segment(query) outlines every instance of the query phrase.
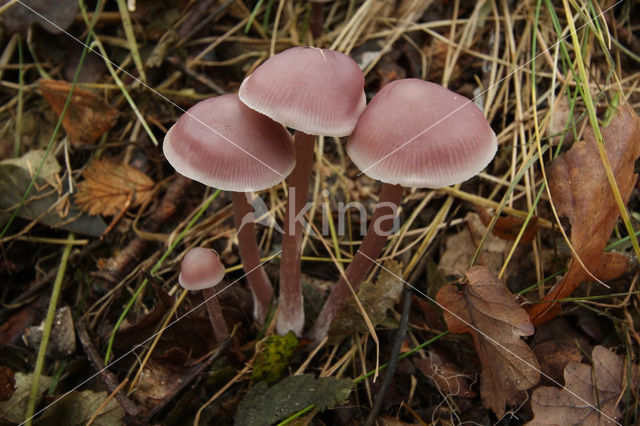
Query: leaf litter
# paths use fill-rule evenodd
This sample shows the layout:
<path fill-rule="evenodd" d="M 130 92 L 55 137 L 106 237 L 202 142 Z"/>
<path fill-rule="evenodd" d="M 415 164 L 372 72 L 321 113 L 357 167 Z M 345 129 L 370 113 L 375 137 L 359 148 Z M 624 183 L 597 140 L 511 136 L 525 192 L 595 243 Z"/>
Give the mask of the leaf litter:
<path fill-rule="evenodd" d="M 548 176 L 553 202 L 559 215 L 568 218 L 571 224 L 571 244 L 581 262 L 589 268 L 589 274 L 574 257 L 569 263 L 568 270 L 563 277 L 545 296 L 542 302 L 534 305 L 529 309 L 529 313 L 535 324 L 544 322 L 557 315 L 560 309 L 558 304 L 549 302 L 567 297 L 583 282 L 592 279 L 591 274 L 603 281 L 611 280 L 628 271 L 631 265 L 629 257 L 624 254 L 604 251 L 619 217 L 619 211 L 606 177 L 593 133 L 587 128 L 583 141 L 575 142 L 569 151 L 557 157 L 549 167 Z M 608 127 L 601 129 L 606 151 L 623 200 L 626 206 L 635 186 L 637 175 L 634 170 L 636 160 L 640 155 L 640 117 L 626 105 L 622 105 Z"/>
<path fill-rule="evenodd" d="M 514 297 L 504 285 L 484 266 L 476 266 L 469 269 L 466 274 L 468 282 L 460 285 L 450 284 L 441 288 L 436 297 L 436 301 L 445 309 L 443 314 L 449 330 L 455 333 L 470 333 L 482 366 L 480 381 L 480 393 L 484 405 L 492 410 L 499 418 L 503 416 L 507 405 L 516 405 L 524 401 L 526 397 L 523 391 L 529 389 L 537 383 L 540 377 L 538 363 L 533 352 L 522 338 L 534 334 L 533 325 L 525 310 L 519 306 Z"/>
<path fill-rule="evenodd" d="M 84 344 L 58 360 L 46 358 L 44 372 L 51 396 L 36 398 L 51 422 L 110 424 L 189 424 L 206 401 L 215 400 L 206 413 L 210 423 L 235 423 L 289 421 L 301 407 L 317 406 L 299 422 L 361 424 L 380 386 L 362 378 L 376 362 L 359 309 L 353 309 L 333 328 L 340 343 L 309 352 L 306 339 L 276 340 L 258 362 L 255 342 L 274 337 L 270 327 L 259 329 L 250 321 L 250 298 L 244 287 L 226 291 L 228 322 L 237 329 L 228 351 L 209 365 L 213 345 L 208 321 L 201 310 L 191 313 L 135 351 L 138 357 L 150 356 L 142 369 L 135 356 L 127 356 L 67 398 L 58 398 L 86 378 L 85 357 L 99 371 L 113 332 L 113 360 L 156 333 L 174 302 L 182 314 L 202 299 L 188 295 L 180 299 L 176 284 L 180 253 L 198 244 L 217 249 L 230 271 L 228 276 L 243 285 L 233 238 L 229 198 L 222 193 L 204 212 L 199 210 L 211 191 L 198 184 L 175 178 L 138 120 L 142 116 L 159 140 L 179 113 L 123 73 L 121 87 L 107 74 L 104 59 L 89 55 L 82 68 L 79 81 L 63 122 L 64 130 L 49 147 L 55 116 L 62 112 L 80 54 L 65 35 L 52 37 L 27 21 L 8 18 L 22 6 L 16 2 L 2 15 L 4 29 L 15 23 L 27 37 L 9 34 L 2 42 L 0 140 L 1 159 L 51 150 L 62 170 L 41 173 L 30 196 L 2 241 L 0 322 L 12 332 L 0 348 L 0 362 L 9 364 L 17 382 L 10 399 L 25 401 L 25 371 L 32 371 L 34 351 L 14 339 L 40 322 L 66 232 L 91 236 L 74 247 L 58 306 L 70 305 Z M 306 31 L 318 9 L 307 2 L 281 2 L 277 12 L 270 3 L 210 2 L 128 2 L 136 12 L 108 7 L 99 14 L 93 36 L 101 40 L 110 61 L 137 76 L 132 51 L 147 57 L 147 84 L 184 109 L 217 93 L 235 93 L 242 79 L 271 54 L 295 45 L 332 46 L 361 59 L 367 68 L 367 96 L 395 78 L 410 77 L 435 81 L 478 102 L 499 138 L 499 155 L 481 176 L 463 184 L 457 194 L 412 188 L 400 210 L 402 220 L 412 217 L 411 227 L 391 238 L 383 259 L 394 258 L 401 266 L 385 265 L 404 277 L 403 268 L 432 256 L 447 276 L 469 277 L 466 283 L 441 287 L 447 303 L 453 303 L 457 313 L 530 358 L 525 339 L 534 331 L 511 292 L 491 276 L 466 267 L 479 249 L 479 262 L 495 274 L 501 267 L 542 182 L 538 163 L 532 164 L 522 183 L 510 180 L 536 149 L 530 138 L 538 129 L 549 137 L 542 143 L 568 143 L 582 132 L 583 100 L 573 92 L 573 64 L 548 53 L 535 57 L 537 100 L 521 78 L 535 27 L 540 52 L 561 40 L 553 25 L 567 26 L 558 2 L 542 2 L 539 16 L 535 2 L 343 2 L 325 4 L 319 38 Z M 394 388 L 376 421 L 386 424 L 470 422 L 495 425 L 498 415 L 520 405 L 535 377 L 479 334 L 450 323 L 451 331 L 471 332 L 471 337 L 434 338 L 420 361 L 414 350 L 446 329 L 441 312 L 419 296 L 421 291 L 432 296 L 439 288 L 431 271 L 409 283 L 417 289 L 402 352 L 415 362 L 400 361 L 393 378 Z M 581 160 L 566 160 L 578 150 L 562 154 L 549 169 L 549 184 L 560 215 L 570 220 L 571 241 L 587 268 L 603 281 L 629 269 L 623 255 L 603 252 L 617 226 L 617 207 L 607 199 L 608 183 L 600 175 L 601 159 L 585 148 Z M 638 42 L 636 6 L 623 5 L 603 14 L 608 28 L 590 24 L 580 29 L 599 115 L 607 121 L 623 98 L 639 106 L 637 61 L 629 53 Z M 561 378 L 568 361 L 579 361 L 576 346 L 600 340 L 574 323 L 597 316 L 611 347 L 637 358 L 639 338 L 636 292 L 623 275 L 616 288 L 627 292 L 628 303 L 617 303 L 617 295 L 599 301 L 579 300 L 561 316 L 572 340 L 558 344 L 530 342 L 543 370 Z M 555 230 L 544 227 L 552 217 L 544 194 L 503 277 L 511 291 L 537 287 L 543 278 L 559 274 L 558 265 L 568 258 Z M 341 143 L 327 138 L 318 153 L 316 189 L 330 188 L 335 201 L 362 202 L 369 210 L 376 202 L 377 184 L 352 168 Z M 383 344 L 379 362 L 386 362 L 398 319 L 396 294 L 404 284 L 380 273 L 360 296 Z M 615 136 L 604 132 L 607 148 L 619 146 L 609 157 L 637 228 L 638 207 L 633 169 L 635 143 L 619 142 L 638 120 L 614 113 Z M 0 164 L 0 199 L 4 217 L 11 214 L 34 175 L 33 161 Z M 315 235 L 306 242 L 304 274 L 330 284 L 339 276 Z M 47 2 L 31 2 L 68 29 L 73 36 L 83 38 L 89 29 L 72 7 L 53 10 Z M 516 185 L 507 207 L 480 248 L 494 202 L 506 186 Z M 136 207 L 142 224 L 107 234 L 101 216 L 123 216 Z M 590 279 L 573 259 L 559 285 L 567 295 L 583 295 L 569 290 Z M 285 191 L 278 187 L 260 194 L 276 220 L 281 220 Z M 281 236 L 262 227 L 258 238 L 265 255 L 277 254 Z M 357 250 L 358 235 L 339 235 L 337 247 L 346 261 Z M 636 393 L 610 412 L 637 413 Z M 557 315 L 557 308 L 534 315 L 544 304 L 529 307 L 536 324 Z M 605 11 L 614 2 L 586 2 L 580 14 L 590 9 Z M 126 40 L 121 28 L 129 12 L 135 36 Z M 142 375 L 135 389 L 118 388 L 138 372 Z M 66 182 L 79 179 L 80 197 L 75 201 Z M 531 419 L 526 403 L 514 414 L 524 421 Z M 265 264 L 271 277 L 277 276 L 277 258 Z M 253 373 L 241 367 L 248 359 L 256 360 Z M 96 172 L 96 157 L 111 162 Z M 436 212 L 452 200 L 451 209 L 441 217 Z M 416 367 L 430 379 L 417 381 Z M 553 289 L 544 301 L 561 296 Z M 27 302 L 19 296 L 35 289 Z M 462 193 L 475 197 L 468 206 Z M 309 376 L 285 376 L 305 370 Z M 62 411 L 75 418 L 59 420 Z M 596 41 L 611 40 L 607 48 Z M 531 117 L 539 113 L 540 127 Z M 139 208 L 153 202 L 155 209 Z"/>

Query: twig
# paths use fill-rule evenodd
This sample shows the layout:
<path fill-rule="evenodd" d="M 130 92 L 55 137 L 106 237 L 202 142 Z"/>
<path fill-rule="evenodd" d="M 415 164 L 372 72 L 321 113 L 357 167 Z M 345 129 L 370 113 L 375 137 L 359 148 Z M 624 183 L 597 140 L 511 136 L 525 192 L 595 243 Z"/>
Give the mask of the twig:
<path fill-rule="evenodd" d="M 103 363 L 92 343 L 89 337 L 85 326 L 83 322 L 76 322 L 75 325 L 76 330 L 84 351 L 90 361 L 97 370 L 107 388 L 111 393 L 122 388 L 122 383 L 118 383 L 117 377 L 112 373 L 105 369 Z M 118 391 L 115 395 L 116 400 L 118 401 L 128 415 L 135 417 L 142 411 L 140 407 L 126 396 L 123 392 Z"/>

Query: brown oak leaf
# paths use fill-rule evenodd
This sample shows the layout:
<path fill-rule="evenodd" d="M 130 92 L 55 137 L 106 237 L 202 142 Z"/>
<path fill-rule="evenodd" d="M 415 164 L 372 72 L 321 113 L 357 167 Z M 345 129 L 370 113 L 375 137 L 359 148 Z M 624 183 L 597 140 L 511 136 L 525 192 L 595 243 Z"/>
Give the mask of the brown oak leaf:
<path fill-rule="evenodd" d="M 616 278 L 629 269 L 629 259 L 622 254 L 603 252 L 619 217 L 619 210 L 605 174 L 595 138 L 590 128 L 585 133 L 585 140 L 575 143 L 569 151 L 557 157 L 551 164 L 548 170 L 549 183 L 553 201 L 559 215 L 568 218 L 571 224 L 571 234 L 570 241 L 576 253 L 589 271 L 599 279 L 605 281 Z M 634 169 L 634 163 L 640 154 L 640 118 L 627 105 L 620 107 L 610 125 L 602 130 L 607 155 L 623 201 L 627 203 L 637 179 Z M 559 312 L 559 305 L 552 301 L 568 297 L 582 282 L 593 279 L 574 257 L 569 263 L 568 270 L 562 279 L 544 297 L 543 302 L 532 306 L 529 310 L 529 314 L 535 324 L 540 324 L 556 316 Z"/>
<path fill-rule="evenodd" d="M 102 215 L 107 216 L 114 215 L 129 207 L 139 206 L 147 203 L 152 199 L 154 182 L 142 172 L 126 164 L 119 164 L 103 159 L 94 161 L 83 173 L 84 180 L 78 184 L 78 191 L 76 195 L 76 202 L 82 211 L 86 211 L 91 215 Z"/>
<path fill-rule="evenodd" d="M 611 425 L 616 424 L 615 420 L 621 416 L 621 412 L 618 406 L 619 398 L 623 388 L 624 359 L 603 346 L 596 346 L 592 352 L 593 367 L 587 364 L 572 361 L 564 368 L 564 375 L 565 387 L 561 389 L 550 386 L 541 386 L 532 393 L 531 405 L 535 418 L 527 424 L 532 426 L 543 425 Z"/>
<path fill-rule="evenodd" d="M 69 106 L 62 120 L 62 124 L 72 143 L 77 145 L 93 143 L 105 132 L 116 123 L 118 116 L 118 110 L 106 104 L 102 98 L 92 92 L 75 87 Z M 65 81 L 41 79 L 39 84 L 43 95 L 55 113 L 59 116 L 62 112 L 72 84 Z"/>
<path fill-rule="evenodd" d="M 480 392 L 484 406 L 489 408 L 499 417 L 503 417 L 507 404 L 514 405 L 524 400 L 524 391 L 535 385 L 540 378 L 538 363 L 532 351 L 520 337 L 534 334 L 534 328 L 525 310 L 521 308 L 507 288 L 484 266 L 474 266 L 466 272 L 468 283 L 459 288 L 455 285 L 442 286 L 435 299 L 445 311 L 444 317 L 450 331 L 456 333 L 470 333 L 482 365 L 482 371 L 480 381 Z"/>

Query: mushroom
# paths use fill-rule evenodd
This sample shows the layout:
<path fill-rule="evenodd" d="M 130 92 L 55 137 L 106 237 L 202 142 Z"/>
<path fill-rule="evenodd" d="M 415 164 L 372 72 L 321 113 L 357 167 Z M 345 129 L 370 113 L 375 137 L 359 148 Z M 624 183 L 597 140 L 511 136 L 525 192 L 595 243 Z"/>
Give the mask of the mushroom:
<path fill-rule="evenodd" d="M 184 257 L 181 266 L 181 271 L 178 279 L 181 286 L 187 290 L 194 291 L 202 290 L 202 292 L 209 315 L 213 330 L 215 339 L 218 344 L 222 344 L 229 336 L 228 330 L 220 306 L 215 289 L 216 285 L 221 282 L 225 274 L 225 269 L 219 258 L 218 254 L 213 250 L 200 247 L 196 247 L 189 250 Z"/>
<path fill-rule="evenodd" d="M 240 100 L 251 108 L 295 130 L 294 138 L 296 166 L 288 179 L 289 194 L 282 245 L 283 251 L 281 260 L 279 310 L 276 326 L 278 334 L 285 334 L 291 329 L 300 337 L 304 324 L 303 300 L 301 289 L 300 253 L 303 230 L 299 220 L 304 211 L 312 169 L 315 135 L 322 135 L 339 137 L 349 135 L 353 130 L 366 103 L 364 91 L 364 75 L 356 63 L 349 56 L 336 51 L 307 47 L 294 47 L 280 53 L 267 60 L 242 82 L 239 92 Z"/>
<path fill-rule="evenodd" d="M 235 222 L 237 230 L 239 253 L 254 300 L 254 318 L 263 325 L 273 292 L 271 284 L 261 264 L 254 223 L 250 221 L 241 226 L 244 216 L 253 212 L 245 193 L 268 188 L 282 181 L 291 171 L 295 164 L 293 142 L 290 134 L 283 126 L 247 107 L 234 95 L 230 94 L 207 99 L 190 108 L 169 130 L 164 138 L 163 151 L 168 161 L 180 174 L 209 186 L 231 191 Z"/>
<path fill-rule="evenodd" d="M 381 223 L 381 220 L 395 214 L 395 208 L 400 201 L 405 187 L 434 188 L 456 184 L 469 179 L 485 168 L 493 158 L 497 149 L 497 139 L 481 110 L 470 100 L 436 84 L 417 79 L 404 79 L 389 83 L 377 93 L 362 114 L 354 131 L 349 138 L 346 150 L 355 165 L 365 174 L 383 182 L 379 201 L 362 244 L 345 272 L 348 282 L 356 291 L 380 254 L 392 227 L 392 223 Z M 346 280 L 341 278 L 331 292 L 320 313 L 311 333 L 315 342 L 321 341 L 326 335 L 332 321 L 352 294 Z"/>

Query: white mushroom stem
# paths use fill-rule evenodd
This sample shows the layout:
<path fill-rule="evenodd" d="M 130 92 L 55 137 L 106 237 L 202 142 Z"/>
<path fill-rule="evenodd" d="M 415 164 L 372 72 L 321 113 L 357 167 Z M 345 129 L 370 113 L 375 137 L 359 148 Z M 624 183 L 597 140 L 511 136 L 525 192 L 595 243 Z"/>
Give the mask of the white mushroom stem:
<path fill-rule="evenodd" d="M 262 266 L 254 222 L 250 221 L 243 223 L 243 218 L 248 214 L 253 214 L 253 209 L 247 200 L 246 194 L 242 192 L 232 192 L 231 195 L 236 229 L 241 228 L 237 232 L 239 252 L 248 283 L 253 295 L 254 309 L 254 319 L 261 325 L 264 323 L 273 293 L 273 289 L 268 277 Z"/>
<path fill-rule="evenodd" d="M 316 343 L 321 341 L 327 334 L 331 323 L 346 304 L 353 294 L 348 285 L 352 286 L 353 292 L 357 292 L 362 282 L 376 262 L 394 225 L 393 217 L 402 198 L 404 188 L 399 185 L 384 183 L 381 190 L 380 196 L 366 234 L 352 261 L 345 272 L 348 283 L 342 276 L 331 292 L 321 311 L 311 332 L 311 337 Z"/>
<path fill-rule="evenodd" d="M 284 335 L 291 329 L 299 337 L 302 333 L 304 322 L 303 299 L 301 285 L 301 243 L 304 229 L 297 217 L 305 207 L 313 163 L 315 137 L 297 130 L 294 137 L 296 165 L 287 180 L 289 194 L 285 218 L 280 271 L 279 312 L 276 325 L 277 334 Z"/>

